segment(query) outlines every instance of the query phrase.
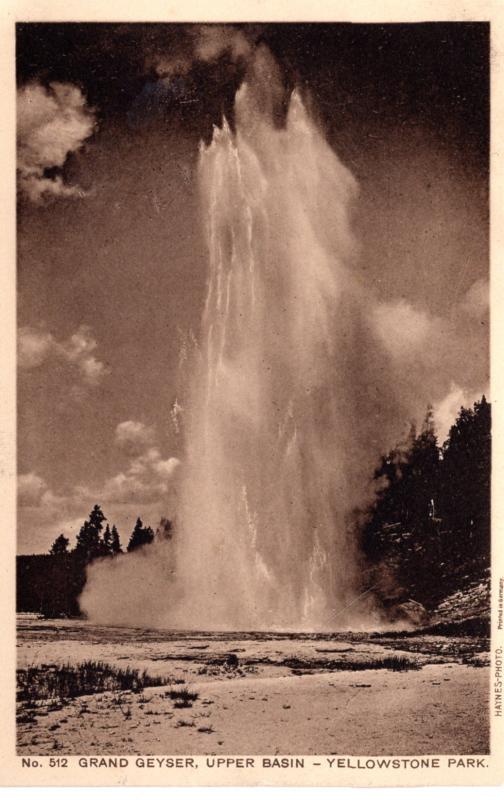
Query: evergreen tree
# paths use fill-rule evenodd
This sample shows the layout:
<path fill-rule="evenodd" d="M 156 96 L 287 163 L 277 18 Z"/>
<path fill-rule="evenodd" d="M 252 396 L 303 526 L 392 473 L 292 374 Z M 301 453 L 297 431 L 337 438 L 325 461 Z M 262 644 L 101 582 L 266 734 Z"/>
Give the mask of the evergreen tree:
<path fill-rule="evenodd" d="M 81 557 L 87 562 L 91 561 L 104 553 L 104 546 L 101 537 L 101 532 L 105 518 L 100 506 L 95 505 L 92 510 L 89 516 L 89 520 L 85 521 L 78 534 L 75 551 Z"/>
<path fill-rule="evenodd" d="M 69 540 L 62 532 L 55 540 L 52 545 L 49 551 L 51 555 L 60 555 L 68 553 Z"/>
<path fill-rule="evenodd" d="M 141 519 L 139 517 L 137 520 L 129 542 L 126 551 L 131 552 L 138 548 L 151 543 L 154 538 L 154 533 L 151 527 L 144 527 Z"/>
<path fill-rule="evenodd" d="M 100 533 L 101 533 L 103 526 L 103 522 L 107 520 L 100 506 L 99 505 L 95 505 L 92 510 L 89 517 L 89 521 L 92 526 Z"/>
<path fill-rule="evenodd" d="M 112 555 L 113 551 L 112 550 L 112 535 L 109 524 L 107 523 L 103 536 L 103 540 L 102 547 L 104 555 Z"/>
<path fill-rule="evenodd" d="M 122 552 L 118 531 L 115 525 L 113 525 L 111 533 L 111 550 L 114 555 L 116 555 Z"/>

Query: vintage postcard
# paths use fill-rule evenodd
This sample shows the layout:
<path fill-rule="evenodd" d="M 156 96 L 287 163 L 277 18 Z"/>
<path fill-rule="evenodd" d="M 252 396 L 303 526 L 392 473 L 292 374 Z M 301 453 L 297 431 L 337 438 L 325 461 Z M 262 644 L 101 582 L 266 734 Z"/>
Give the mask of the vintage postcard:
<path fill-rule="evenodd" d="M 278 8 L 185 5 L 56 2 L 7 4 L 2 20 L 5 183 L 2 319 L 6 352 L 2 367 L 2 468 L 6 525 L 2 566 L 3 648 L 7 677 L 2 688 L 1 783 L 9 785 L 481 785 L 502 783 L 503 503 L 497 488 L 503 471 L 499 307 L 503 297 L 498 209 L 502 198 L 503 7 L 497 3 L 321 3 L 315 12 L 307 3 Z"/>

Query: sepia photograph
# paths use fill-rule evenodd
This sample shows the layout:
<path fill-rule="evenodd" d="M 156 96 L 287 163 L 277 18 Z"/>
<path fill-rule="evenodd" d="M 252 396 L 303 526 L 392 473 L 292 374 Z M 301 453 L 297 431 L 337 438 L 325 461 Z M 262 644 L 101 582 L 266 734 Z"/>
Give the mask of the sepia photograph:
<path fill-rule="evenodd" d="M 16 560 L 16 753 L 25 760 L 47 756 L 58 766 L 75 755 L 82 767 L 121 767 L 121 757 L 136 757 L 136 767 L 194 768 L 202 755 L 207 767 L 260 765 L 271 772 L 303 770 L 308 755 L 342 759 L 339 768 L 430 767 L 432 755 L 456 756 L 450 766 L 473 767 L 490 752 L 493 674 L 490 639 L 492 410 L 489 337 L 490 25 L 488 21 L 380 22 L 88 22 L 16 22 L 17 555 Z"/>

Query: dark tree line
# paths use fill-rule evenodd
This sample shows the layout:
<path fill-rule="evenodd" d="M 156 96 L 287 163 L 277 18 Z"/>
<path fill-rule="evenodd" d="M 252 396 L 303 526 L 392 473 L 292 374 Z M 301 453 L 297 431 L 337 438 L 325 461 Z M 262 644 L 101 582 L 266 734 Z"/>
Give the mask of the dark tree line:
<path fill-rule="evenodd" d="M 438 444 L 434 424 L 432 409 L 428 410 L 420 432 L 412 427 L 407 441 L 383 457 L 374 474 L 376 494 L 362 531 L 362 548 L 371 566 L 387 565 L 408 594 L 426 605 L 430 605 L 450 590 L 461 578 L 478 579 L 489 565 L 490 543 L 491 406 L 484 397 L 471 408 L 462 408 L 443 445 Z"/>
<path fill-rule="evenodd" d="M 117 555 L 123 552 L 118 531 L 115 525 L 110 528 L 108 523 L 103 531 L 103 525 L 107 520 L 100 506 L 95 505 L 89 515 L 89 519 L 84 522 L 77 536 L 75 548 L 70 552 L 69 547 L 69 539 L 62 533 L 56 538 L 49 551 L 51 555 L 58 556 L 73 553 L 85 563 L 89 563 L 97 558 Z M 156 534 L 150 526 L 144 526 L 141 519 L 138 517 L 127 546 L 127 552 L 131 552 L 142 546 L 152 543 L 157 535 L 161 538 L 166 538 L 166 533 L 172 530 L 172 524 L 169 520 L 162 518 Z"/>

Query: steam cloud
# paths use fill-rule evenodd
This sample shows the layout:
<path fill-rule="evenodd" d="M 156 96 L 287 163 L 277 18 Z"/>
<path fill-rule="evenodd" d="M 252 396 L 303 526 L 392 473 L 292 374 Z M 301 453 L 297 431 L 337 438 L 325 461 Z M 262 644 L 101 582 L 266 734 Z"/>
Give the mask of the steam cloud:
<path fill-rule="evenodd" d="M 456 348 L 456 318 L 446 323 L 401 301 L 383 305 L 357 280 L 353 271 L 358 250 L 351 228 L 351 211 L 358 189 L 355 179 L 339 159 L 308 114 L 298 91 L 292 94 L 284 128 L 274 125 L 271 117 L 282 91 L 270 52 L 233 39 L 231 43 L 215 29 L 200 41 L 200 56 L 212 59 L 225 48 L 250 60 L 247 77 L 235 100 L 236 134 L 224 121 L 200 156 L 200 180 L 209 251 L 209 280 L 199 348 L 190 362 L 191 374 L 182 402 L 187 453 L 180 468 L 175 539 L 156 542 L 137 553 L 91 565 L 80 605 L 94 622 L 202 629 L 340 629 L 370 624 L 374 611 L 368 600 L 358 600 L 359 558 L 352 535 L 352 511 L 370 499 L 370 479 L 376 459 L 403 435 L 410 419 L 422 415 L 431 396 L 424 390 L 424 372 L 443 364 L 436 345 L 441 339 Z M 456 312 L 462 314 L 482 305 L 479 286 Z M 436 387 L 438 399 L 451 391 L 447 372 L 440 371 Z M 395 391 L 399 374 L 401 391 Z"/>
<path fill-rule="evenodd" d="M 224 52 L 228 52 L 232 60 L 236 61 L 241 58 L 248 58 L 252 51 L 252 46 L 250 42 L 241 30 L 228 26 L 211 25 L 213 26 L 202 26 L 199 31 L 199 35 L 196 44 L 195 49 L 196 57 L 203 61 L 210 62 L 216 60 Z"/>
<path fill-rule="evenodd" d="M 476 391 L 472 391 L 464 389 L 452 381 L 449 391 L 445 397 L 435 404 L 433 409 L 439 443 L 445 442 L 450 430 L 462 406 L 463 407 L 469 408 L 484 395 L 489 399 L 489 386 L 481 387 Z"/>

